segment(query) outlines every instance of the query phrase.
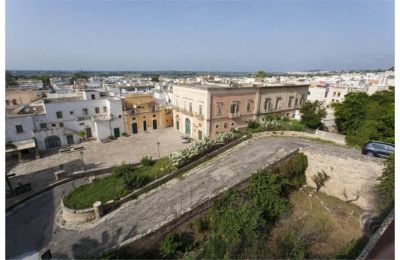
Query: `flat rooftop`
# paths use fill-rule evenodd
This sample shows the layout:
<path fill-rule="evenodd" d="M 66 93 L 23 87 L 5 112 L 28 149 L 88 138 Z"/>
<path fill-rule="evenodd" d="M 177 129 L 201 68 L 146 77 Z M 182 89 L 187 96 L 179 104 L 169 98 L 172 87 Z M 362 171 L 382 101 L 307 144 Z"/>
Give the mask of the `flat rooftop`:
<path fill-rule="evenodd" d="M 211 84 L 176 84 L 172 86 L 180 87 L 197 89 L 204 90 L 228 89 L 247 89 L 251 88 L 255 89 L 260 88 L 274 88 L 301 87 L 307 87 L 310 85 L 308 84 L 303 83 L 295 84 L 291 83 L 283 84 L 253 84 L 249 83 L 251 84 L 242 84 L 234 86 Z"/>

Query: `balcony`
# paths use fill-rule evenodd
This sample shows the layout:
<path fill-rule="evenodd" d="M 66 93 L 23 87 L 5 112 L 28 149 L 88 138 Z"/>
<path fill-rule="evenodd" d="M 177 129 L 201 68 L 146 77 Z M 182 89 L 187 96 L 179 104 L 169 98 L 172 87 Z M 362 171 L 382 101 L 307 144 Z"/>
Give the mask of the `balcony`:
<path fill-rule="evenodd" d="M 240 117 L 240 113 L 238 112 L 234 112 L 236 113 L 229 113 L 229 118 L 236 118 Z"/>
<path fill-rule="evenodd" d="M 195 115 L 193 116 L 200 120 L 204 120 L 204 116 L 203 115 L 198 113 L 194 113 L 193 115 Z"/>

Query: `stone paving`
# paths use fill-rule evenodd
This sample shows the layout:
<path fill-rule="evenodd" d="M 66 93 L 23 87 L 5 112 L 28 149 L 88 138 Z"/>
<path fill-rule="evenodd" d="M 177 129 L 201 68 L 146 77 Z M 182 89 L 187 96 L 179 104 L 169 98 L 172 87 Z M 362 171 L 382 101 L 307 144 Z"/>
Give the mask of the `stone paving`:
<path fill-rule="evenodd" d="M 88 142 L 77 145 L 85 147 L 84 154 L 84 163 L 86 169 L 110 167 L 123 163 L 137 163 L 145 156 L 150 156 L 154 158 L 158 158 L 158 148 L 157 142 L 160 143 L 159 147 L 160 157 L 166 156 L 189 145 L 181 142 L 181 134 L 173 128 L 168 128 L 146 133 L 143 133 L 128 137 L 122 137 L 107 143 L 103 143 L 95 141 Z M 83 169 L 83 165 L 79 151 L 69 153 L 48 155 L 42 158 L 21 163 L 12 168 L 7 169 L 7 174 L 15 174 L 15 176 L 10 178 L 10 182 L 14 187 L 20 183 L 22 184 L 31 182 L 32 187 L 32 192 L 40 190 L 47 186 L 55 180 L 54 172 L 58 170 L 61 163 L 66 171 L 70 172 Z M 21 199 L 31 194 L 29 192 L 18 196 L 8 198 L 6 202 L 7 207 L 14 204 Z"/>
<path fill-rule="evenodd" d="M 125 162 L 128 163 L 134 163 L 139 162 L 142 157 L 148 155 L 158 159 L 158 149 L 157 142 L 161 143 L 159 146 L 160 156 L 162 157 L 185 147 L 188 145 L 181 142 L 181 134 L 172 127 L 146 133 L 142 133 L 128 137 L 122 137 L 107 143 L 103 143 L 96 141 L 91 141 L 75 145 L 84 147 L 84 162 L 87 168 L 108 167 Z M 57 167 L 61 164 L 64 164 L 66 170 L 71 169 L 81 169 L 82 165 L 81 157 L 79 151 L 69 153 L 49 155 L 39 159 L 20 163 L 11 169 L 7 169 L 8 174 L 22 175 L 36 173 L 51 168 Z"/>
<path fill-rule="evenodd" d="M 282 156 L 297 148 L 322 149 L 350 156 L 356 156 L 360 151 L 339 147 L 320 144 L 310 141 L 293 138 L 254 138 L 246 141 L 188 172 L 181 178 L 174 179 L 155 189 L 138 199 L 130 201 L 101 219 L 92 223 L 86 228 L 79 231 L 60 228 L 55 223 L 55 216 L 60 210 L 59 204 L 64 193 L 73 188 L 71 183 L 60 186 L 35 198 L 9 213 L 6 218 L 6 254 L 8 258 L 17 256 L 29 251 L 38 250 L 48 246 L 56 258 L 87 258 L 124 241 L 152 229 L 165 222 L 192 206 L 218 194 L 247 178 L 258 169 L 267 165 Z"/>

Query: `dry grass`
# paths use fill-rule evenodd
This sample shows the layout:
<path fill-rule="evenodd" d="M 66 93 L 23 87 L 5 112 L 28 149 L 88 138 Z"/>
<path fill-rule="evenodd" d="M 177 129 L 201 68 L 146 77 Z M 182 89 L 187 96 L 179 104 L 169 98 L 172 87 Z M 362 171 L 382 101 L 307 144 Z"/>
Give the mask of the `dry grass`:
<path fill-rule="evenodd" d="M 311 249 L 313 257 L 318 258 L 333 258 L 339 250 L 348 242 L 353 239 L 357 240 L 362 237 L 362 231 L 359 222 L 359 218 L 362 213 L 361 209 L 355 205 L 344 202 L 336 198 L 320 192 L 316 194 L 314 189 L 310 188 L 305 188 L 294 192 L 290 196 L 290 201 L 293 206 L 293 211 L 289 214 L 283 217 L 272 230 L 269 242 L 274 245 L 277 237 L 289 229 L 296 225 L 301 225 L 301 229 L 307 233 L 314 233 L 314 236 L 318 242 L 314 243 Z"/>

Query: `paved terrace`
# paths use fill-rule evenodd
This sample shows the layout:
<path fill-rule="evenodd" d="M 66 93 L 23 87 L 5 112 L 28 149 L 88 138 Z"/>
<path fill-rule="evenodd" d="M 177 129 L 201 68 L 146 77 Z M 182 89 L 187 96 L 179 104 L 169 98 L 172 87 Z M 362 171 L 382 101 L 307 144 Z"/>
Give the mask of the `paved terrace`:
<path fill-rule="evenodd" d="M 25 206 L 14 210 L 6 217 L 6 257 L 14 257 L 29 251 L 39 250 L 45 247 L 49 247 L 56 258 L 87 258 L 137 235 L 143 233 L 172 218 L 178 213 L 188 208 L 192 205 L 203 202 L 247 178 L 258 169 L 265 166 L 291 151 L 300 147 L 307 147 L 334 150 L 340 153 L 346 150 L 350 156 L 360 153 L 356 150 L 326 145 L 295 138 L 279 138 L 254 138 L 246 141 L 205 163 L 191 170 L 181 178 L 177 178 L 170 181 L 136 200 L 131 201 L 125 204 L 120 208 L 96 222 L 87 224 L 80 231 L 61 228 L 55 224 L 55 218 L 60 209 L 59 204 L 63 193 L 73 188 L 71 183 L 56 188 L 28 202 Z"/>
<path fill-rule="evenodd" d="M 76 145 L 85 147 L 84 154 L 84 161 L 86 169 L 109 167 L 123 163 L 138 163 L 145 156 L 151 156 L 154 158 L 158 158 L 157 142 L 160 142 L 160 157 L 166 156 L 189 145 L 181 142 L 181 134 L 172 127 L 146 133 L 142 133 L 128 137 L 122 137 L 107 143 L 92 141 Z M 64 169 L 68 172 L 84 169 L 79 151 L 76 151 L 70 153 L 58 154 L 57 150 L 51 154 L 47 154 L 42 158 L 25 162 L 12 166 L 6 166 L 6 170 L 7 174 L 14 174 L 17 176 L 9 178 L 13 186 L 19 183 L 26 183 L 31 182 L 33 191 L 41 190 L 55 180 L 54 172 L 59 169 L 59 164 L 64 164 Z M 7 206 L 11 205 L 25 196 L 29 196 L 29 192 L 28 193 L 7 199 Z"/>

